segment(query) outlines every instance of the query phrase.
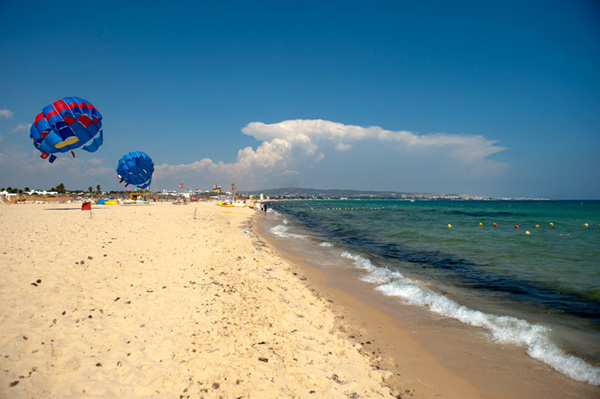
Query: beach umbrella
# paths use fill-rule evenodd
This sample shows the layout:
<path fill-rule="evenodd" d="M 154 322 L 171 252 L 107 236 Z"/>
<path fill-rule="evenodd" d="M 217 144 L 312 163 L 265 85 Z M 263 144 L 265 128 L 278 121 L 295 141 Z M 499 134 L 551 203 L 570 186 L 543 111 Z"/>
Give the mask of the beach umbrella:
<path fill-rule="evenodd" d="M 150 186 L 152 175 L 154 171 L 154 164 L 151 158 L 146 153 L 138 151 L 134 151 L 124 155 L 118 162 L 117 168 L 116 170 L 121 183 L 125 183 L 126 188 L 130 184 L 134 185 L 142 189 L 144 189 Z"/>
<path fill-rule="evenodd" d="M 89 101 L 78 97 L 64 97 L 43 108 L 36 118 L 30 129 L 30 137 L 35 147 L 42 153 L 41 158 L 46 159 L 51 163 L 57 158 L 55 154 L 70 151 L 75 156 L 73 150 L 80 147 L 89 152 L 94 152 L 103 144 L 102 115 Z"/>

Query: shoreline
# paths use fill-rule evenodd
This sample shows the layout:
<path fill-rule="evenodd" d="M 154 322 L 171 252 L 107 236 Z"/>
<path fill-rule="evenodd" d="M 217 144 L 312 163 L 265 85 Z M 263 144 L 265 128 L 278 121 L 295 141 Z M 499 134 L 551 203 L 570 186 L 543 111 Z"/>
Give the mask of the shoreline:
<path fill-rule="evenodd" d="M 465 325 L 459 322 L 435 315 L 423 308 L 402 304 L 373 290 L 374 285 L 358 280 L 362 273 L 346 269 L 340 270 L 334 267 L 308 263 L 293 253 L 293 247 L 283 239 L 263 230 L 263 233 L 281 255 L 300 265 L 304 269 L 313 271 L 311 283 L 321 295 L 343 305 L 342 313 L 347 320 L 353 320 L 355 331 L 363 329 L 378 339 L 382 350 L 380 356 L 398 359 L 408 356 L 404 363 L 390 368 L 394 373 L 403 375 L 406 381 L 417 382 L 413 387 L 429 389 L 436 386 L 436 380 L 440 378 L 439 369 L 430 380 L 423 378 L 437 364 L 453 379 L 475 389 L 474 396 L 467 396 L 465 391 L 458 393 L 460 397 L 510 398 L 515 397 L 544 398 L 588 398 L 600 394 L 600 388 L 573 380 L 525 354 L 522 348 L 512 345 L 498 344 L 491 342 L 483 330 Z M 413 368 L 423 359 L 424 353 L 429 356 L 430 362 L 423 362 L 422 370 L 410 377 Z M 445 380 L 443 397 L 449 397 L 451 385 Z M 436 392 L 429 390 L 425 397 L 436 396 Z"/>
<path fill-rule="evenodd" d="M 537 396 L 520 389 L 527 384 L 528 375 L 515 382 L 504 377 L 499 380 L 503 385 L 492 385 L 493 373 L 483 382 L 450 363 L 431 346 L 447 344 L 432 328 L 440 326 L 418 316 L 419 312 L 405 313 L 403 322 L 386 310 L 385 303 L 375 303 L 363 284 L 350 279 L 332 288 L 330 281 L 332 270 L 321 270 L 286 252 L 259 229 L 265 215 L 249 208 L 221 208 L 214 204 L 198 203 L 191 206 L 174 206 L 168 202 L 136 206 L 93 206 L 93 214 L 82 212 L 80 204 L 33 204 L 0 206 L 4 246 L 0 254 L 0 299 L 4 305 L 0 317 L 0 397 L 22 398 L 37 397 L 218 398 L 333 397 L 471 398 L 552 397 L 591 398 L 595 388 L 584 389 L 569 382 L 555 392 L 543 391 Z M 556 386 L 552 377 L 547 390 Z"/>
<path fill-rule="evenodd" d="M 327 272 L 284 250 L 278 240 L 268 234 L 261 228 L 259 234 L 278 254 L 296 267 L 300 279 L 304 281 L 309 289 L 325 299 L 336 316 L 340 330 L 350 339 L 363 347 L 362 353 L 368 358 L 374 368 L 387 370 L 392 373 L 387 383 L 411 397 L 420 398 L 438 397 L 463 399 L 480 398 L 480 394 L 472 384 L 445 367 L 412 338 L 410 332 L 398 326 L 397 320 L 391 315 L 372 303 L 360 299 L 343 289 L 330 285 Z"/>

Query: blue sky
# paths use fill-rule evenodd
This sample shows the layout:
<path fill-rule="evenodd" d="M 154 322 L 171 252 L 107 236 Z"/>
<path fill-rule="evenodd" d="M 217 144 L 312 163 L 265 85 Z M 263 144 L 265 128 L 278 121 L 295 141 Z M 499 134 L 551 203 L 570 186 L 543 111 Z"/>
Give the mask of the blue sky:
<path fill-rule="evenodd" d="M 156 163 L 152 189 L 175 189 L 180 182 L 187 188 L 211 189 L 215 183 L 226 187 L 235 182 L 239 191 L 288 186 L 418 192 L 441 192 L 513 197 L 600 198 L 600 7 L 596 1 L 418 1 L 245 1 L 11 2 L 0 1 L 0 186 L 49 188 L 63 182 L 69 190 L 99 185 L 106 189 L 120 189 L 115 170 L 118 159 L 130 151 L 145 151 Z M 103 115 L 105 144 L 94 154 L 76 150 L 77 158 L 63 153 L 53 165 L 41 159 L 29 138 L 29 127 L 42 107 L 64 96 L 77 96 L 90 100 Z"/>

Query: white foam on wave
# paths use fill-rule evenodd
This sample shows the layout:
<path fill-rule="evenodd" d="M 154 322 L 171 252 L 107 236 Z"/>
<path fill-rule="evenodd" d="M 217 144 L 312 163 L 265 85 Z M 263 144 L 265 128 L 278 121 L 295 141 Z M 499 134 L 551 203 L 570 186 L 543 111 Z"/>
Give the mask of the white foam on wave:
<path fill-rule="evenodd" d="M 588 383 L 600 387 L 600 368 L 592 366 L 582 359 L 568 354 L 556 346 L 549 336 L 550 331 L 547 327 L 528 323 L 527 321 L 510 316 L 500 316 L 471 309 L 425 287 L 395 271 L 373 265 L 367 258 L 347 252 L 342 252 L 342 257 L 352 260 L 354 266 L 366 272 L 361 280 L 379 285 L 376 289 L 387 296 L 400 298 L 408 304 L 426 307 L 433 312 L 459 321 L 468 325 L 481 327 L 490 332 L 493 341 L 500 343 L 510 343 L 525 347 L 528 355 L 547 364 L 556 370 L 575 380 Z"/>
<path fill-rule="evenodd" d="M 321 242 L 319 245 L 319 246 L 324 247 L 332 247 L 335 245 L 329 242 Z"/>
<path fill-rule="evenodd" d="M 288 232 L 287 221 L 288 220 L 283 220 L 283 224 L 280 224 L 275 226 L 270 229 L 273 234 L 279 236 L 277 237 L 286 238 L 298 238 L 302 239 L 307 237 L 306 236 L 292 233 Z"/>

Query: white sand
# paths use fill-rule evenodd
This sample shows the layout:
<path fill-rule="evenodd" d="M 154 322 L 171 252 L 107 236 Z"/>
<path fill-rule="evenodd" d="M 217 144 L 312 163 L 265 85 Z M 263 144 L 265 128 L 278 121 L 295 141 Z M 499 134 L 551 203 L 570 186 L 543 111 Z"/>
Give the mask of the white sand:
<path fill-rule="evenodd" d="M 80 204 L 0 205 L 2 232 L 0 295 L 0 398 L 80 397 L 231 398 L 367 398 L 392 397 L 400 392 L 385 385 L 389 372 L 375 369 L 360 351 L 360 346 L 340 332 L 330 305 L 316 295 L 292 273 L 292 265 L 272 252 L 249 228 L 249 220 L 257 212 L 250 209 L 230 209 L 204 203 L 178 207 L 167 202 L 143 206 L 94 206 L 92 213 L 80 211 Z"/>

